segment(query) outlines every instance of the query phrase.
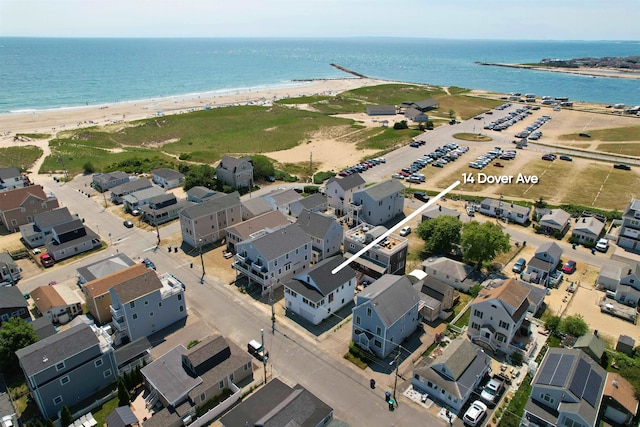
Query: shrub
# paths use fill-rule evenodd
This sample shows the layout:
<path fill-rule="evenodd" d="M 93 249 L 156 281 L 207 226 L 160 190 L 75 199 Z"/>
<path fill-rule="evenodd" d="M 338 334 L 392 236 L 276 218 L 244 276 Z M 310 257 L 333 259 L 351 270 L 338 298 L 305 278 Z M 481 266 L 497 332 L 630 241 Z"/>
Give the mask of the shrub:
<path fill-rule="evenodd" d="M 322 171 L 316 173 L 313 178 L 313 183 L 316 184 L 320 184 L 326 180 L 337 175 L 333 172 L 327 171 Z"/>
<path fill-rule="evenodd" d="M 179 155 L 179 159 L 182 160 L 188 160 L 192 158 L 192 155 L 189 153 L 182 153 Z"/>
<path fill-rule="evenodd" d="M 284 171 L 280 170 L 275 170 L 274 174 L 272 175 L 274 176 L 276 180 L 281 180 L 285 182 L 296 182 L 297 178 Z"/>
<path fill-rule="evenodd" d="M 303 192 L 307 194 L 314 194 L 319 192 L 319 187 L 317 186 L 304 186 L 303 188 Z"/>
<path fill-rule="evenodd" d="M 91 162 L 86 162 L 83 166 L 83 170 L 84 174 L 91 174 L 95 172 L 95 168 Z"/>
<path fill-rule="evenodd" d="M 399 130 L 408 129 L 408 124 L 406 120 L 402 120 L 402 121 L 394 123 L 393 129 L 395 130 Z"/>

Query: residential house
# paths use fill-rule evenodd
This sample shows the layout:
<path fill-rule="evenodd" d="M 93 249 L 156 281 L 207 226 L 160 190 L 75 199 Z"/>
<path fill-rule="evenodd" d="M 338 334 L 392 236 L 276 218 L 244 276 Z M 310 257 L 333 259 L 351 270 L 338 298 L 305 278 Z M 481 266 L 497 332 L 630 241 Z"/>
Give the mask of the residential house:
<path fill-rule="evenodd" d="M 78 219 L 53 227 L 50 238 L 45 244 L 45 248 L 48 254 L 58 261 L 83 253 L 102 246 L 101 238 L 83 223 L 79 218 Z"/>
<path fill-rule="evenodd" d="M 567 212 L 561 209 L 551 209 L 550 212 L 542 216 L 538 222 L 542 233 L 552 235 L 556 233 L 559 233 L 563 235 L 568 231 L 571 223 L 571 215 Z"/>
<path fill-rule="evenodd" d="M 257 197 L 255 198 L 251 198 L 247 200 L 241 201 L 242 213 L 242 220 L 247 222 L 247 220 L 264 214 L 273 211 L 272 207 L 266 200 L 261 197 Z"/>
<path fill-rule="evenodd" d="M 396 115 L 397 111 L 395 105 L 367 105 L 366 108 L 366 114 L 370 116 L 391 115 Z"/>
<path fill-rule="evenodd" d="M 621 247 L 636 252 L 640 252 L 640 200 L 632 199 L 622 216 L 618 240 L 617 244 Z"/>
<path fill-rule="evenodd" d="M 277 378 L 274 378 L 263 387 L 254 392 L 220 419 L 220 424 L 224 427 L 251 426 L 298 426 L 321 427 L 329 424 L 333 418 L 333 409 L 302 386 L 296 385 L 292 388 L 285 384 Z"/>
<path fill-rule="evenodd" d="M 562 248 L 555 242 L 548 242 L 539 246 L 534 255 L 527 265 L 526 273 L 523 276 L 524 280 L 542 284 L 546 284 L 552 272 L 556 271 L 561 261 L 561 257 L 563 252 Z"/>
<path fill-rule="evenodd" d="M 463 406 L 470 398 L 483 379 L 491 370 L 491 358 L 482 350 L 463 337 L 458 337 L 450 342 L 444 349 L 441 354 L 434 359 L 425 358 L 414 368 L 411 382 L 414 387 L 424 391 L 432 399 L 447 407 L 455 413 L 459 413 Z"/>
<path fill-rule="evenodd" d="M 545 298 L 547 289 L 539 285 L 523 281 L 513 277 L 514 281 L 527 288 L 529 292 L 526 298 L 529 300 L 530 304 L 527 311 L 533 315 L 543 311 L 545 307 Z M 504 280 L 499 279 L 489 281 L 485 286 L 486 289 L 491 289 L 499 287 L 506 283 L 510 279 Z"/>
<path fill-rule="evenodd" d="M 235 246 L 238 243 L 251 238 L 266 234 L 273 230 L 287 225 L 291 223 L 287 217 L 279 211 L 270 211 L 261 215 L 249 219 L 232 226 L 226 228 L 226 242 L 228 252 L 236 253 Z"/>
<path fill-rule="evenodd" d="M 158 196 L 164 196 L 165 194 L 161 188 L 156 186 L 151 187 L 133 192 L 122 197 L 122 199 L 125 210 L 133 211 L 134 210 L 139 210 L 146 207 L 152 200 Z"/>
<path fill-rule="evenodd" d="M 238 275 L 245 276 L 252 283 L 258 284 L 261 288 L 263 294 L 274 288 L 279 287 L 284 281 L 297 274 L 304 272 L 309 266 L 312 256 L 312 240 L 297 224 L 290 224 L 263 235 L 240 242 L 236 244 L 236 253 L 233 267 Z"/>
<path fill-rule="evenodd" d="M 53 324 L 48 318 L 43 316 L 35 319 L 31 321 L 31 325 L 35 333 L 38 338 L 38 340 L 42 340 L 57 333 L 56 327 Z"/>
<path fill-rule="evenodd" d="M 349 176 L 342 178 L 333 177 L 328 180 L 325 187 L 328 205 L 334 209 L 338 217 L 345 215 L 353 201 L 353 193 L 361 190 L 365 188 L 365 181 L 360 174 L 356 173 Z"/>
<path fill-rule="evenodd" d="M 410 107 L 406 109 L 404 114 L 405 118 L 414 122 L 424 123 L 428 121 L 429 117 L 429 116 L 422 111 L 419 110 L 413 107 Z"/>
<path fill-rule="evenodd" d="M 65 324 L 78 315 L 82 314 L 82 299 L 72 290 L 63 285 L 59 286 L 45 285 L 38 287 L 30 292 L 30 296 L 33 300 L 39 314 L 48 318 L 53 324 Z"/>
<path fill-rule="evenodd" d="M 109 257 L 78 268 L 76 270 L 78 277 L 78 284 L 81 285 L 122 270 L 135 264 L 127 255 L 120 253 Z"/>
<path fill-rule="evenodd" d="M 110 412 L 107 416 L 105 420 L 106 427 L 139 427 L 140 425 L 139 421 L 134 413 L 129 406 L 123 406 L 115 408 L 111 413 Z"/>
<path fill-rule="evenodd" d="M 381 225 L 389 221 L 398 216 L 403 214 L 404 202 L 403 192 L 405 188 L 398 180 L 392 179 L 388 179 L 356 192 L 354 192 L 349 214 L 354 223 L 361 221 L 373 225 Z"/>
<path fill-rule="evenodd" d="M 25 181 L 21 172 L 19 168 L 15 167 L 9 167 L 7 168 L 0 168 L 0 192 L 11 190 L 17 188 L 22 188 L 26 186 Z"/>
<path fill-rule="evenodd" d="M 103 325 L 109 323 L 112 318 L 110 307 L 112 303 L 111 296 L 109 290 L 114 286 L 136 278 L 148 272 L 147 267 L 141 262 L 88 282 L 81 285 L 81 289 L 84 294 L 88 311 L 98 325 Z"/>
<path fill-rule="evenodd" d="M 525 321 L 530 303 L 528 299 L 529 289 L 514 279 L 508 279 L 502 286 L 491 289 L 483 289 L 470 304 L 470 316 L 467 334 L 472 341 L 495 352 L 497 351 L 507 354 L 518 352 L 527 357 L 534 346 L 530 344 L 529 321 Z"/>
<path fill-rule="evenodd" d="M 67 207 L 62 207 L 35 215 L 32 223 L 20 226 L 20 232 L 25 243 L 31 248 L 36 248 L 44 245 L 53 228 L 53 227 L 73 221 L 74 219 L 78 219 L 78 215 L 71 215 Z"/>
<path fill-rule="evenodd" d="M 406 109 L 409 108 L 415 108 L 419 110 L 424 112 L 439 108 L 439 102 L 433 98 L 429 98 L 424 100 L 413 102 L 415 101 L 406 101 L 401 104 L 402 108 Z"/>
<path fill-rule="evenodd" d="M 194 203 L 183 199 L 178 201 L 173 194 L 169 193 L 162 196 L 155 197 L 149 201 L 149 205 L 141 210 L 142 212 L 142 220 L 152 225 L 158 225 L 166 223 L 178 218 L 181 211 L 190 206 L 194 205 Z"/>
<path fill-rule="evenodd" d="M 605 226 L 605 224 L 597 218 L 592 216 L 583 216 L 577 220 L 572 230 L 571 237 L 578 240 L 581 243 L 590 243 L 594 244 L 598 241 Z"/>
<path fill-rule="evenodd" d="M 93 175 L 92 180 L 92 187 L 96 188 L 99 192 L 104 192 L 129 181 L 130 180 L 129 175 L 125 173 L 120 171 L 105 173 L 97 173 Z"/>
<path fill-rule="evenodd" d="M 59 203 L 56 197 L 51 193 L 46 194 L 40 184 L 31 186 L 0 192 L 0 220 L 8 232 L 15 232 L 19 231 L 19 227 L 33 222 L 35 215 L 55 209 L 59 207 Z"/>
<path fill-rule="evenodd" d="M 120 376 L 124 373 L 146 365 L 151 363 L 151 351 L 152 346 L 147 337 L 141 337 L 116 349 L 114 353 L 118 370 L 118 375 Z"/>
<path fill-rule="evenodd" d="M 623 353 L 632 358 L 635 346 L 635 341 L 632 337 L 625 335 L 620 335 L 617 342 L 615 347 L 616 351 L 622 352 Z"/>
<path fill-rule="evenodd" d="M 440 205 L 436 205 L 429 208 L 425 210 L 422 214 L 421 221 L 425 221 L 437 218 L 441 216 L 451 216 L 455 218 L 460 219 L 460 213 L 456 210 L 447 208 Z"/>
<path fill-rule="evenodd" d="M 335 274 L 332 274 L 332 270 L 338 267 L 344 261 L 340 255 L 325 259 L 312 267 L 305 272 L 295 275 L 292 279 L 284 282 L 284 292 L 285 306 L 288 311 L 294 313 L 315 325 L 319 324 L 325 319 L 331 316 L 336 312 L 353 301 L 356 282 L 356 273 L 348 265 Z"/>
<path fill-rule="evenodd" d="M 281 211 L 284 215 L 291 215 L 291 206 L 294 202 L 304 199 L 301 195 L 292 189 L 277 189 L 279 190 L 274 190 L 267 194 L 261 197 L 269 204 L 271 210 L 277 210 Z"/>
<path fill-rule="evenodd" d="M 21 278 L 21 270 L 8 252 L 0 252 L 0 286 L 15 285 Z"/>
<path fill-rule="evenodd" d="M 136 192 L 154 187 L 151 181 L 147 179 L 134 179 L 136 180 L 126 182 L 116 186 L 111 189 L 110 196 L 111 201 L 116 204 L 122 204 L 124 201 L 123 197 Z"/>
<path fill-rule="evenodd" d="M 530 207 L 522 206 L 508 202 L 486 198 L 481 203 L 477 211 L 485 215 L 502 219 L 523 225 L 528 223 L 530 219 L 531 209 Z"/>
<path fill-rule="evenodd" d="M 19 288 L 12 286 L 4 286 L 0 288 L 0 325 L 12 318 L 17 317 L 29 321 L 31 320 L 29 309 L 29 305 Z"/>
<path fill-rule="evenodd" d="M 184 242 L 195 248 L 206 244 L 215 242 L 225 237 L 226 228 L 237 224 L 241 222 L 241 210 L 240 197 L 238 192 L 234 192 L 230 194 L 226 194 L 210 198 L 202 203 L 196 204 L 183 209 L 179 213 L 182 236 Z"/>
<path fill-rule="evenodd" d="M 159 400 L 165 408 L 177 408 L 183 404 L 195 413 L 195 409 L 200 407 L 223 394 L 226 389 L 231 389 L 234 393 L 240 391 L 234 384 L 253 379 L 253 365 L 251 356 L 245 351 L 221 336 L 217 335 L 207 337 L 189 349 L 179 345 L 141 369 L 145 384 L 150 391 L 147 403 L 152 404 Z"/>
<path fill-rule="evenodd" d="M 633 307 L 637 306 L 640 299 L 640 263 L 626 258 L 618 257 L 603 264 L 597 282 L 598 285 L 602 285 L 605 290 L 611 291 L 615 292 L 615 299 L 619 302 L 626 304 Z"/>
<path fill-rule="evenodd" d="M 570 426 L 588 427 L 598 425 L 598 414 L 601 404 L 607 376 L 607 372 L 596 362 L 580 350 L 550 347 L 544 357 L 531 383 L 531 392 L 525 407 L 523 419 L 533 424 L 541 427 Z"/>
<path fill-rule="evenodd" d="M 615 372 L 608 372 L 605 387 L 603 393 L 602 406 L 604 409 L 603 420 L 610 425 L 626 426 L 630 427 L 634 425 L 634 420 L 637 418 L 639 402 L 633 387 L 630 383 L 619 374 Z"/>
<path fill-rule="evenodd" d="M 416 281 L 413 286 L 420 294 L 421 305 L 420 306 L 420 313 L 424 321 L 432 322 L 439 318 L 446 318 L 452 313 L 451 310 L 454 304 L 454 288 L 432 276 L 426 275 L 424 279 Z"/>
<path fill-rule="evenodd" d="M 290 215 L 297 218 L 304 210 L 315 212 L 325 212 L 328 207 L 327 197 L 325 195 L 318 193 L 313 194 L 293 202 L 290 206 Z"/>
<path fill-rule="evenodd" d="M 167 274 L 160 277 L 152 270 L 147 270 L 146 272 L 110 288 L 112 324 L 116 332 L 114 340 L 116 345 L 133 341 L 143 336 L 148 336 L 186 317 L 187 313 L 186 302 L 184 298 L 184 285 L 172 276 Z"/>
<path fill-rule="evenodd" d="M 202 186 L 195 186 L 186 191 L 187 196 L 187 200 L 196 203 L 201 203 L 210 197 L 219 193 L 206 187 Z"/>
<path fill-rule="evenodd" d="M 382 240 L 352 262 L 351 266 L 358 271 L 367 276 L 374 279 L 380 278 L 383 274 L 391 274 L 404 275 L 406 267 L 406 261 L 408 250 L 408 239 L 395 234 L 391 234 Z M 389 230 L 382 226 L 373 227 L 370 225 L 363 223 L 349 230 L 344 233 L 343 249 L 345 258 L 350 257 L 381 236 Z"/>
<path fill-rule="evenodd" d="M 16 352 L 20 366 L 25 376 L 27 385 L 35 402 L 45 418 L 56 418 L 63 405 L 70 407 L 78 403 L 79 399 L 88 398 L 97 392 L 116 383 L 117 372 L 113 349 L 108 336 L 100 329 L 84 324 L 80 324 L 39 341 Z"/>
<path fill-rule="evenodd" d="M 577 338 L 573 346 L 573 348 L 581 350 L 591 357 L 595 362 L 600 363 L 606 348 L 606 343 L 602 339 L 597 336 L 597 330 L 593 332 L 589 332 Z"/>
<path fill-rule="evenodd" d="M 224 156 L 221 160 L 216 168 L 216 173 L 217 179 L 230 186 L 236 189 L 241 188 L 247 188 L 252 186 L 254 181 L 253 172 L 253 165 L 252 160 L 248 157 L 236 158 L 228 156 Z"/>
<path fill-rule="evenodd" d="M 458 261 L 447 258 L 443 256 L 435 256 L 427 259 L 421 264 L 422 270 L 429 275 L 451 286 L 455 289 L 466 292 L 472 287 L 481 283 L 483 279 L 482 273 L 468 265 Z"/>
<path fill-rule="evenodd" d="M 160 168 L 152 171 L 152 178 L 153 182 L 163 188 L 168 189 L 178 187 L 184 185 L 185 175 L 173 169 L 165 168 Z"/>
<path fill-rule="evenodd" d="M 312 262 L 316 263 L 339 252 L 340 251 L 343 238 L 343 228 L 335 218 L 323 213 L 304 210 L 298 217 L 296 222 L 302 229 L 307 234 L 312 238 Z"/>
<path fill-rule="evenodd" d="M 387 357 L 407 337 L 416 331 L 421 321 L 419 311 L 420 295 L 412 286 L 408 277 L 386 274 L 356 295 L 355 306 L 352 310 L 353 316 L 352 339 L 357 345 L 381 358 Z"/>

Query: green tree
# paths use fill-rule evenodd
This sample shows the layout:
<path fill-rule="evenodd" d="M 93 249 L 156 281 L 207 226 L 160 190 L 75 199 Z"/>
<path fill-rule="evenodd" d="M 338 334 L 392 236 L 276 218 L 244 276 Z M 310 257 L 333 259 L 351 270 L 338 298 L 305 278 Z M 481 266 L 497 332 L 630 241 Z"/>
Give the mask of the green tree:
<path fill-rule="evenodd" d="M 12 318 L 7 321 L 2 323 L 0 330 L 0 366 L 4 372 L 18 367 L 18 361 L 15 352 L 36 342 L 38 339 L 30 323 L 21 318 Z"/>
<path fill-rule="evenodd" d="M 131 397 L 129 391 L 128 391 L 123 378 L 121 377 L 118 381 L 118 406 L 128 406 L 130 402 Z"/>
<path fill-rule="evenodd" d="M 588 330 L 588 325 L 581 314 L 574 315 L 568 316 L 561 321 L 560 326 L 560 331 L 566 334 L 578 337 L 585 334 Z"/>
<path fill-rule="evenodd" d="M 393 128 L 393 129 L 398 130 L 408 129 L 408 124 L 406 120 L 402 120 L 402 121 L 394 123 Z"/>
<path fill-rule="evenodd" d="M 535 200 L 534 207 L 537 208 L 546 208 L 547 204 L 547 203 L 543 198 L 541 195 L 540 197 L 536 202 Z"/>
<path fill-rule="evenodd" d="M 561 318 L 558 316 L 551 316 L 545 321 L 544 325 L 546 329 L 554 333 L 558 331 L 561 322 Z"/>
<path fill-rule="evenodd" d="M 60 422 L 61 426 L 68 426 L 73 423 L 73 417 L 71 412 L 69 408 L 65 405 L 63 405 L 61 409 L 61 411 Z"/>
<path fill-rule="evenodd" d="M 469 292 L 473 298 L 477 297 L 481 290 L 485 288 L 482 285 L 478 284 L 473 286 L 469 289 Z"/>
<path fill-rule="evenodd" d="M 253 172 L 254 180 L 261 180 L 265 179 L 269 176 L 274 176 L 275 172 L 275 168 L 271 160 L 267 157 L 263 155 L 256 155 L 251 156 L 253 167 Z"/>
<path fill-rule="evenodd" d="M 184 191 L 187 191 L 196 186 L 201 186 L 212 189 L 217 188 L 217 180 L 214 178 L 215 174 L 215 169 L 208 165 L 198 165 L 189 167 L 188 171 L 185 175 Z"/>
<path fill-rule="evenodd" d="M 95 168 L 91 162 L 86 162 L 83 166 L 83 170 L 84 174 L 91 174 L 95 172 Z"/>
<path fill-rule="evenodd" d="M 509 240 L 509 234 L 505 234 L 500 226 L 492 222 L 485 222 L 481 224 L 476 221 L 471 221 L 463 226 L 461 237 L 461 244 L 465 261 L 477 263 L 479 269 L 484 262 L 490 262 L 498 255 L 509 251 L 511 246 Z"/>
<path fill-rule="evenodd" d="M 462 223 L 458 218 L 448 215 L 444 215 L 437 218 L 421 222 L 417 229 L 417 235 L 425 241 L 425 250 L 432 253 L 439 254 L 446 254 L 450 253 L 454 246 L 460 243 L 461 235 Z"/>

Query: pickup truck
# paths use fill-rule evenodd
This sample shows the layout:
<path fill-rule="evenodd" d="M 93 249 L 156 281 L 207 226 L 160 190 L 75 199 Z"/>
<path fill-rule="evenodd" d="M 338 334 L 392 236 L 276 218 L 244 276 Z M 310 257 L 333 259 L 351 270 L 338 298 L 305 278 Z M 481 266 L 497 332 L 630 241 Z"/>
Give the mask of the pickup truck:
<path fill-rule="evenodd" d="M 255 340 L 251 340 L 248 344 L 248 352 L 259 360 L 264 361 L 267 357 L 268 359 L 268 351 L 265 349 L 263 347 L 260 343 Z"/>

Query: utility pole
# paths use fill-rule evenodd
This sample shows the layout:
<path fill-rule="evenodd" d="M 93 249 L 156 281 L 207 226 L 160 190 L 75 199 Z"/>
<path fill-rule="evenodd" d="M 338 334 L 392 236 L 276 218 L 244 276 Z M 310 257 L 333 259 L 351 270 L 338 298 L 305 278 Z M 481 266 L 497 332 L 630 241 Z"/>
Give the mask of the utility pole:
<path fill-rule="evenodd" d="M 265 330 L 261 329 L 261 343 L 263 355 L 263 359 L 264 379 L 264 384 L 268 383 L 267 382 L 267 370 L 266 368 L 268 355 L 267 357 L 266 351 L 264 345 L 264 331 Z"/>
<path fill-rule="evenodd" d="M 273 336 L 275 333 L 275 320 L 276 322 L 274 307 L 274 300 L 272 296 L 273 294 L 273 289 L 270 285 L 269 296 L 269 300 L 271 307 L 271 312 L 272 329 L 271 331 Z"/>
<path fill-rule="evenodd" d="M 313 174 L 312 157 L 312 152 L 310 152 L 310 180 L 312 184 L 313 182 Z"/>
<path fill-rule="evenodd" d="M 198 244 L 200 256 L 202 269 L 202 275 L 200 279 L 200 284 L 203 284 L 204 282 L 205 270 L 203 258 L 202 249 L 202 239 L 198 239 L 199 246 Z"/>
<path fill-rule="evenodd" d="M 398 351 L 396 357 L 394 358 L 395 368 L 395 375 L 393 393 L 393 397 L 394 401 L 398 406 L 396 395 L 397 384 L 399 367 L 400 346 L 398 346 Z"/>

